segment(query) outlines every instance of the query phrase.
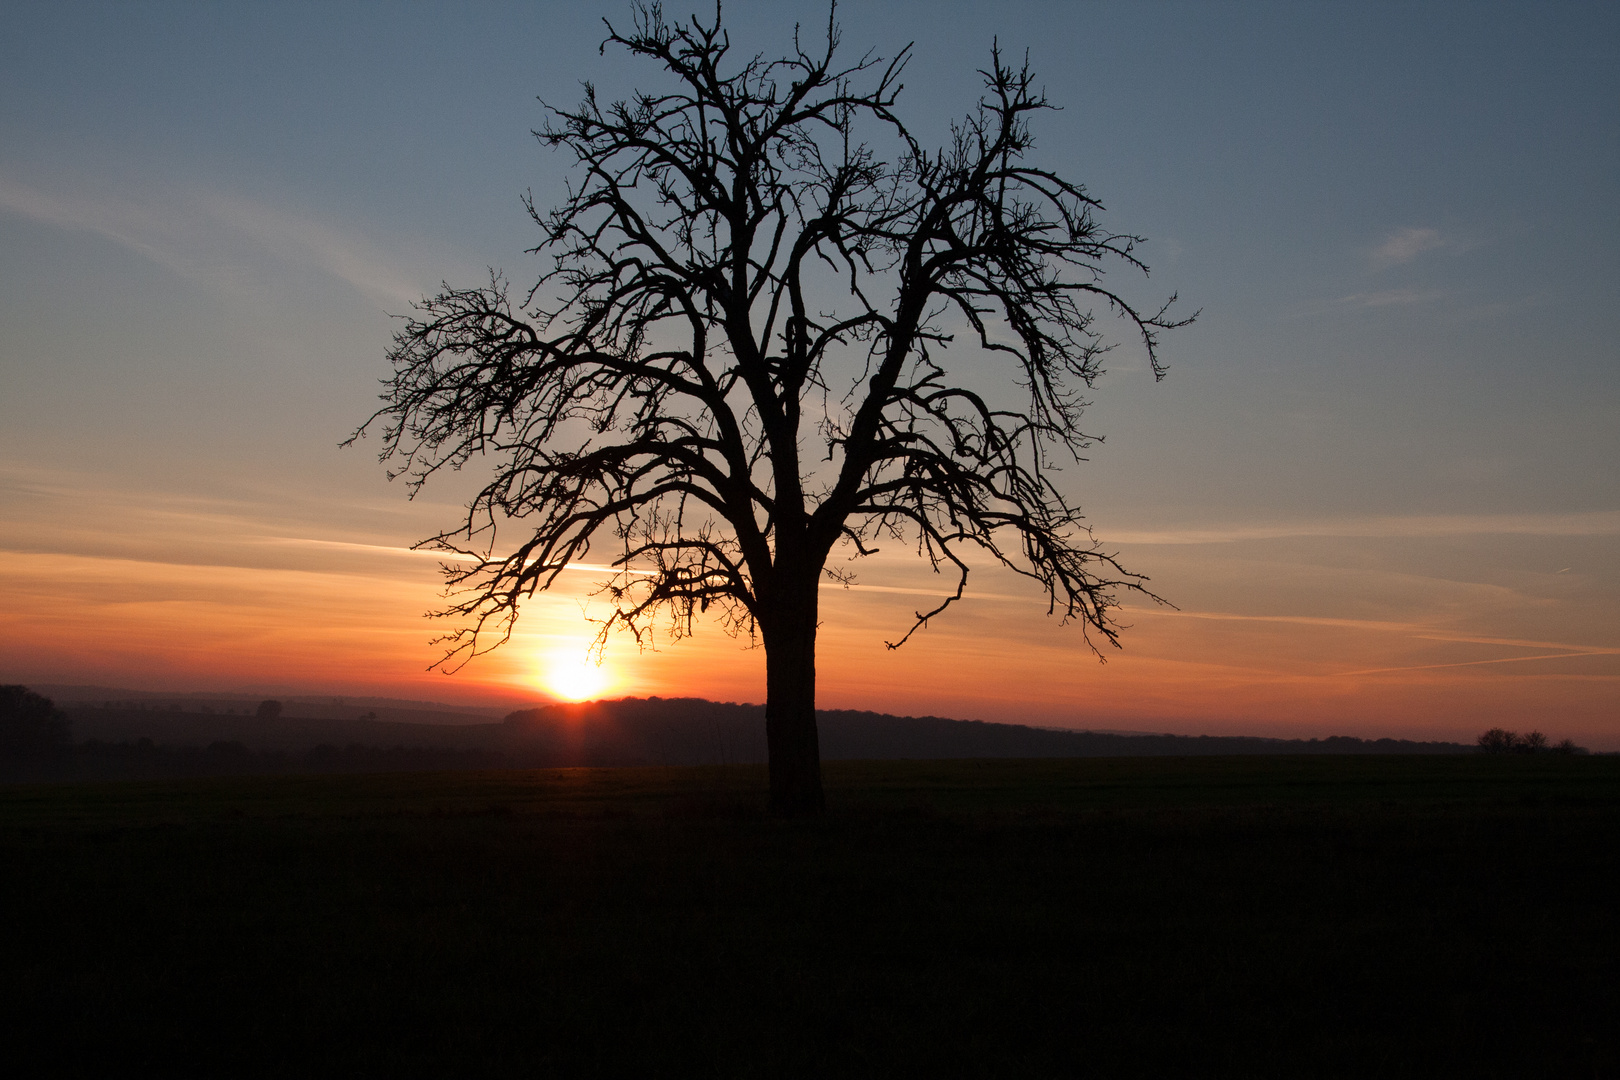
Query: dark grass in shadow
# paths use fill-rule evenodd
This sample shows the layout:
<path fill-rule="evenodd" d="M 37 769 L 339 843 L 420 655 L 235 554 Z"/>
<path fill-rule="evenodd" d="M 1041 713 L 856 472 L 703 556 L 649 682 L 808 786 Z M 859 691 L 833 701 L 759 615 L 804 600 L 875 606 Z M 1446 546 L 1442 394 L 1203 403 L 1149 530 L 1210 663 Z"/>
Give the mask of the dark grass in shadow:
<path fill-rule="evenodd" d="M 1613 899 L 1620 876 L 1620 759 L 1237 759 L 833 764 L 827 771 L 832 812 L 818 821 L 777 821 L 762 814 L 763 770 L 751 767 L 252 779 L 0 789 L 0 853 L 8 880 L 0 913 L 0 994 L 17 1060 L 44 1054 L 62 1072 L 153 1068 L 226 1074 L 779 1075 L 1615 1075 L 1620 976 Z"/>

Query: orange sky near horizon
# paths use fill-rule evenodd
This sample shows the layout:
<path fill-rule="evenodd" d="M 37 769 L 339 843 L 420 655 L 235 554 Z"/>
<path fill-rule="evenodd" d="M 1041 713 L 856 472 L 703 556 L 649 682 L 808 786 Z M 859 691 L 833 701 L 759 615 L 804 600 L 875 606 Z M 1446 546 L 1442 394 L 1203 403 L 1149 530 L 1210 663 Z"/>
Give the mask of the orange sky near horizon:
<path fill-rule="evenodd" d="M 1486 726 L 1533 727 L 1601 749 L 1619 749 L 1620 628 L 1608 620 L 1614 585 L 1601 577 L 1620 548 L 1620 513 L 1495 518 L 1420 518 L 1257 525 L 1188 532 L 1120 530 L 1122 557 L 1177 608 L 1132 600 L 1121 614 L 1124 648 L 1093 656 L 1077 626 L 1059 628 L 1033 586 L 1002 570 L 976 569 L 967 599 L 895 652 L 885 648 L 939 583 L 910 553 L 892 549 L 856 564 L 857 587 L 824 586 L 818 667 L 821 706 L 1081 727 L 1190 733 L 1470 739 Z M 422 617 L 440 598 L 435 558 L 375 534 L 313 535 L 197 498 L 129 498 L 116 508 L 120 532 L 95 527 L 114 496 L 11 475 L 13 514 L 0 541 L 11 553 L 0 574 L 6 679 L 147 689 L 373 695 L 494 704 L 563 696 L 685 695 L 737 701 L 763 700 L 763 654 L 710 625 L 691 638 L 640 652 L 624 634 L 610 640 L 601 668 L 586 665 L 593 574 L 581 571 L 527 606 L 513 641 L 452 674 L 429 672 L 439 625 Z M 409 511 L 422 520 L 454 510 L 440 503 Z"/>

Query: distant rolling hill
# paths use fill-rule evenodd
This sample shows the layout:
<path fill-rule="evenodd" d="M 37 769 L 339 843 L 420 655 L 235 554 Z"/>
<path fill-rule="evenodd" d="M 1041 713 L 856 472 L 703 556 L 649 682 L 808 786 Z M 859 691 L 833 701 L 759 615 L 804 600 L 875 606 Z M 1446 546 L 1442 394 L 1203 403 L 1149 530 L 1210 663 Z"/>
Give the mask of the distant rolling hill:
<path fill-rule="evenodd" d="M 889 759 L 1006 758 L 1332 753 L 1470 753 L 1476 748 L 1456 743 L 1338 737 L 1316 740 L 1213 736 L 1187 736 L 1063 730 L 1013 724 L 928 717 L 906 717 L 862 711 L 819 710 L 818 717 L 822 755 L 826 760 Z M 547 707 L 511 713 L 503 724 L 516 745 L 525 745 L 579 764 L 686 764 L 765 761 L 764 706 L 715 703 L 698 699 L 627 698 L 618 701 Z"/>
<path fill-rule="evenodd" d="M 500 719 L 514 706 L 454 705 L 440 702 L 374 697 L 339 697 L 268 692 L 155 692 L 81 684 L 65 685 L 35 684 L 30 687 L 65 708 L 143 711 L 153 710 L 225 715 L 252 714 L 260 702 L 269 698 L 283 703 L 283 717 L 326 719 L 354 719 L 367 718 L 432 725 L 489 723 Z"/>
<path fill-rule="evenodd" d="M 244 714 L 69 704 L 68 711 L 78 743 L 131 744 L 144 739 L 159 747 L 199 749 L 214 744 L 237 744 L 251 756 L 279 755 L 279 771 L 293 768 L 319 746 L 332 764 L 331 749 L 411 750 L 417 767 L 433 767 L 434 753 L 445 757 L 445 767 L 508 765 L 514 767 L 682 765 L 764 762 L 766 755 L 763 706 L 653 697 L 543 707 L 512 712 L 499 722 L 426 723 L 338 716 L 301 715 L 267 720 Z M 824 709 L 818 715 L 824 759 L 1054 758 L 1058 757 L 1372 753 L 1468 753 L 1475 748 L 1455 743 L 1338 737 L 1308 740 L 1220 736 L 1189 736 L 1060 730 L 1022 725 Z M 378 756 L 350 753 L 350 758 L 384 764 Z"/>

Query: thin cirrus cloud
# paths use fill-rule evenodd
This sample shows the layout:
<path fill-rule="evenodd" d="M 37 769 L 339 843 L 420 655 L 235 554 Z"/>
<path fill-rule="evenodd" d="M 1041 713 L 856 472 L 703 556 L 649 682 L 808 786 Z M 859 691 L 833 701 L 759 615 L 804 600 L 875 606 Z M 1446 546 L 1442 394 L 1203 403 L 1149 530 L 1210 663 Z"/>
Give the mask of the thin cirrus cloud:
<path fill-rule="evenodd" d="M 175 231 L 150 208 L 123 198 L 111 197 L 93 200 L 76 199 L 43 191 L 0 175 L 0 209 L 57 228 L 92 233 L 136 252 L 182 276 L 195 277 L 198 273 L 191 260 L 180 257 L 173 244 L 164 244 L 151 239 Z"/>
<path fill-rule="evenodd" d="M 1130 609 L 1132 616 L 1148 615 L 1169 618 L 1222 622 L 1271 623 L 1323 629 L 1344 629 L 1378 635 L 1398 635 L 1421 641 L 1445 644 L 1492 646 L 1538 651 L 1537 655 L 1504 657 L 1453 663 L 1385 667 L 1331 673 L 1335 675 L 1358 675 L 1411 670 L 1420 670 L 1549 659 L 1620 656 L 1620 647 L 1580 644 L 1567 642 L 1530 640 L 1461 633 L 1449 633 L 1422 622 L 1293 615 L 1262 615 L 1212 611 L 1188 611 L 1160 608 L 1135 607 Z"/>
<path fill-rule="evenodd" d="M 399 272 L 394 263 L 354 230 L 340 229 L 242 198 L 211 196 L 201 200 L 201 208 L 215 220 L 229 226 L 261 245 L 266 251 L 289 262 L 313 264 L 331 276 L 348 283 L 372 298 L 395 304 L 410 304 L 425 295 L 420 284 Z"/>
<path fill-rule="evenodd" d="M 1452 291 L 1443 289 L 1395 289 L 1351 294 L 1341 298 L 1335 303 L 1342 307 L 1367 308 L 1402 307 L 1431 303 L 1453 296 Z"/>
<path fill-rule="evenodd" d="M 1243 524 L 1207 529 L 1129 530 L 1110 532 L 1109 541 L 1122 544 L 1196 545 L 1300 537 L 1403 538 L 1481 535 L 1620 536 L 1620 510 L 1570 513 L 1462 515 L 1417 515 L 1304 520 L 1289 522 Z"/>
<path fill-rule="evenodd" d="M 481 561 L 479 556 L 466 552 L 445 550 L 429 547 L 388 545 L 303 537 L 272 536 L 259 538 L 261 543 L 410 557 L 423 557 L 439 562 L 454 562 L 469 563 Z M 657 571 L 632 569 L 627 570 L 608 564 L 569 562 L 562 569 L 569 571 L 608 574 L 626 573 L 653 575 Z M 530 566 L 536 560 L 530 559 Z"/>
<path fill-rule="evenodd" d="M 401 259 L 390 257 L 357 230 L 337 227 L 241 197 L 207 194 L 137 200 L 125 196 L 47 191 L 0 174 L 0 209 L 57 228 L 93 234 L 136 252 L 189 281 L 204 285 L 245 290 L 255 278 L 253 264 L 266 257 L 302 269 L 312 268 L 349 285 L 377 302 L 404 307 L 424 296 L 423 282 L 400 269 Z"/>
<path fill-rule="evenodd" d="M 1442 236 L 1439 230 L 1431 227 L 1404 227 L 1390 234 L 1372 251 L 1371 257 L 1375 268 L 1381 269 L 1413 262 L 1425 253 L 1448 245 L 1448 240 Z"/>
<path fill-rule="evenodd" d="M 430 548 L 375 544 L 317 538 L 274 536 L 259 538 L 262 543 L 385 555 L 425 558 L 441 562 L 477 562 L 479 557 L 471 554 Z M 923 596 L 934 597 L 949 593 L 950 589 L 925 589 L 896 586 L 868 585 L 827 581 L 821 584 L 822 589 L 866 593 Z M 618 566 L 598 563 L 569 562 L 564 566 L 564 570 L 600 574 L 617 574 L 621 572 L 652 575 L 655 571 L 632 568 L 626 570 Z M 973 592 L 963 599 L 1027 602 L 1030 597 L 1009 594 Z"/>
<path fill-rule="evenodd" d="M 1339 677 L 1348 677 L 1488 666 L 1501 664 L 1620 655 L 1620 650 L 1594 648 L 1573 652 L 1556 653 L 1528 656 L 1499 657 L 1495 658 L 1447 663 L 1373 668 L 1341 673 Z"/>

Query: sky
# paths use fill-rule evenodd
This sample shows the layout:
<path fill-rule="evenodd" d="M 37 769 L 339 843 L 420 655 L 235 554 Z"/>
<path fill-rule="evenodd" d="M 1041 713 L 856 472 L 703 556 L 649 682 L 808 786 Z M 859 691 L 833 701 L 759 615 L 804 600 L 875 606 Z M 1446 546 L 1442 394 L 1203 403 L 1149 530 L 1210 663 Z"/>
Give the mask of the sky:
<path fill-rule="evenodd" d="M 1115 230 L 1142 235 L 1151 277 L 1118 284 L 1142 303 L 1176 292 L 1199 321 L 1166 337 L 1162 383 L 1127 344 L 1112 354 L 1085 422 L 1105 440 L 1061 480 L 1105 544 L 1175 607 L 1128 602 L 1122 648 L 1099 661 L 1075 627 L 1060 628 L 1027 582 L 982 566 L 961 605 L 894 653 L 884 648 L 942 583 L 900 547 L 861 564 L 857 588 L 823 591 L 819 705 L 1071 727 L 1199 733 L 1465 739 L 1498 725 L 1620 750 L 1620 64 L 1620 9 L 1611 4 L 869 3 L 839 10 L 846 53 L 915 47 L 899 109 L 914 131 L 938 143 L 975 102 L 992 41 L 1029 59 L 1056 110 L 1039 118 L 1035 161 L 1086 184 Z M 436 671 L 437 560 L 409 546 L 455 521 L 468 478 L 428 487 L 414 502 L 385 478 L 373 445 L 338 446 L 374 408 L 394 318 L 442 283 L 477 284 L 493 266 L 519 281 L 542 273 L 520 196 L 548 204 L 567 181 L 567 160 L 535 144 L 545 101 L 572 106 L 586 78 L 613 97 L 656 82 L 657 72 L 600 45 L 603 19 L 627 20 L 629 4 L 6 4 L 0 34 L 0 681 L 157 689 L 370 695 L 484 704 L 623 693 L 763 701 L 763 655 L 713 628 L 645 652 L 615 638 L 600 668 L 586 664 L 593 575 L 583 570 L 526 607 L 512 643 L 454 673 Z M 734 2 L 724 12 L 740 52 L 782 50 L 796 21 L 824 25 L 822 6 Z"/>

